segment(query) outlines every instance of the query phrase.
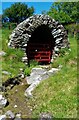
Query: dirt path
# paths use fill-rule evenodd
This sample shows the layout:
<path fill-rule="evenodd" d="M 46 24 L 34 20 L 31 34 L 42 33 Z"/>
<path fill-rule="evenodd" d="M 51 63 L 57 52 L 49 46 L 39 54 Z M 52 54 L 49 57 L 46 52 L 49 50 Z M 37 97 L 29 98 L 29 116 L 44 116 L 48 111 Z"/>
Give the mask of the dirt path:
<path fill-rule="evenodd" d="M 9 101 L 9 105 L 3 109 L 3 113 L 4 115 L 6 111 L 7 112 L 9 110 L 10 110 L 15 114 L 20 113 L 22 116 L 22 118 L 31 118 L 32 111 L 30 107 L 30 106 L 27 101 L 29 100 L 24 96 L 24 92 L 28 86 L 25 79 L 18 85 L 14 86 L 14 88 L 11 88 L 13 89 L 7 91 L 6 93 L 5 91 L 5 96 L 8 100 Z"/>

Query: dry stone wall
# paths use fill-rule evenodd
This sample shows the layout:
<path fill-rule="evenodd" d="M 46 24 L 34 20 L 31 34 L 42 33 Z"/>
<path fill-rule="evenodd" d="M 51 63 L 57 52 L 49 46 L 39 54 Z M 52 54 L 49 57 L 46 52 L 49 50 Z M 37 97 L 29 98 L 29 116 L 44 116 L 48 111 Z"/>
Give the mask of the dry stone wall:
<path fill-rule="evenodd" d="M 56 21 L 47 15 L 35 15 L 33 16 L 32 16 L 20 23 L 14 30 L 10 36 L 10 40 L 8 44 L 10 47 L 17 48 L 23 48 L 21 49 L 26 50 L 27 43 L 33 32 L 36 28 L 42 25 L 46 25 L 50 28 L 53 38 L 55 38 L 55 47 L 54 51 L 59 49 L 62 48 L 69 47 L 68 36 L 66 31 L 62 25 L 57 21 Z"/>

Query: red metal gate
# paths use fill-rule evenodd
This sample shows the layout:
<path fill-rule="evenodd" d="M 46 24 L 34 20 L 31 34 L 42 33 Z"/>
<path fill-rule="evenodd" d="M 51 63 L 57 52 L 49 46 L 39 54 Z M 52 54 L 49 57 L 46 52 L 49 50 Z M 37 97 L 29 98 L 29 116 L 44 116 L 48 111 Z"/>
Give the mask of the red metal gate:
<path fill-rule="evenodd" d="M 29 60 L 33 59 L 39 62 L 50 62 L 51 58 L 51 52 L 50 48 L 51 48 L 50 44 L 46 44 L 42 43 L 44 44 L 34 43 L 29 43 L 28 46 L 28 58 Z"/>

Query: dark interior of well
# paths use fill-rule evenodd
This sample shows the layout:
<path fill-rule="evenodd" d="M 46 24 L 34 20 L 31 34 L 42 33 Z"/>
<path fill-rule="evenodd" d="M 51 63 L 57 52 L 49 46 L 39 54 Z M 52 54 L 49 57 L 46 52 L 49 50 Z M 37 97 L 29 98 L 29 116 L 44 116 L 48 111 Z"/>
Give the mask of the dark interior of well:
<path fill-rule="evenodd" d="M 54 47 L 55 45 L 55 41 L 51 33 L 51 31 L 49 27 L 45 25 L 40 25 L 42 26 L 37 27 L 32 34 L 27 45 L 26 51 L 27 53 L 28 60 L 34 59 L 35 60 L 39 62 L 49 62 L 50 63 L 53 52 Z"/>

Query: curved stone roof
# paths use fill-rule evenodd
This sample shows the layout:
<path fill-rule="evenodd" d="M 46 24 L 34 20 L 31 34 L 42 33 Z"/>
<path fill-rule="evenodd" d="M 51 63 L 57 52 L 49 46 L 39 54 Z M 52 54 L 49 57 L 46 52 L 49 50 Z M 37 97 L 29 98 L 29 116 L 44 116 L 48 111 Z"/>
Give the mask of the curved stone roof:
<path fill-rule="evenodd" d="M 22 22 L 16 27 L 12 33 L 9 38 L 10 40 L 8 44 L 10 46 L 14 48 L 26 48 L 27 44 L 27 43 L 33 32 L 36 28 L 42 25 L 46 25 L 50 28 L 51 32 L 51 33 L 53 36 L 54 39 L 55 37 L 55 45 L 57 48 L 68 47 L 69 43 L 68 40 L 68 36 L 66 31 L 62 25 L 57 21 L 56 21 L 49 16 L 47 15 L 36 15 L 32 16 L 28 18 Z"/>

